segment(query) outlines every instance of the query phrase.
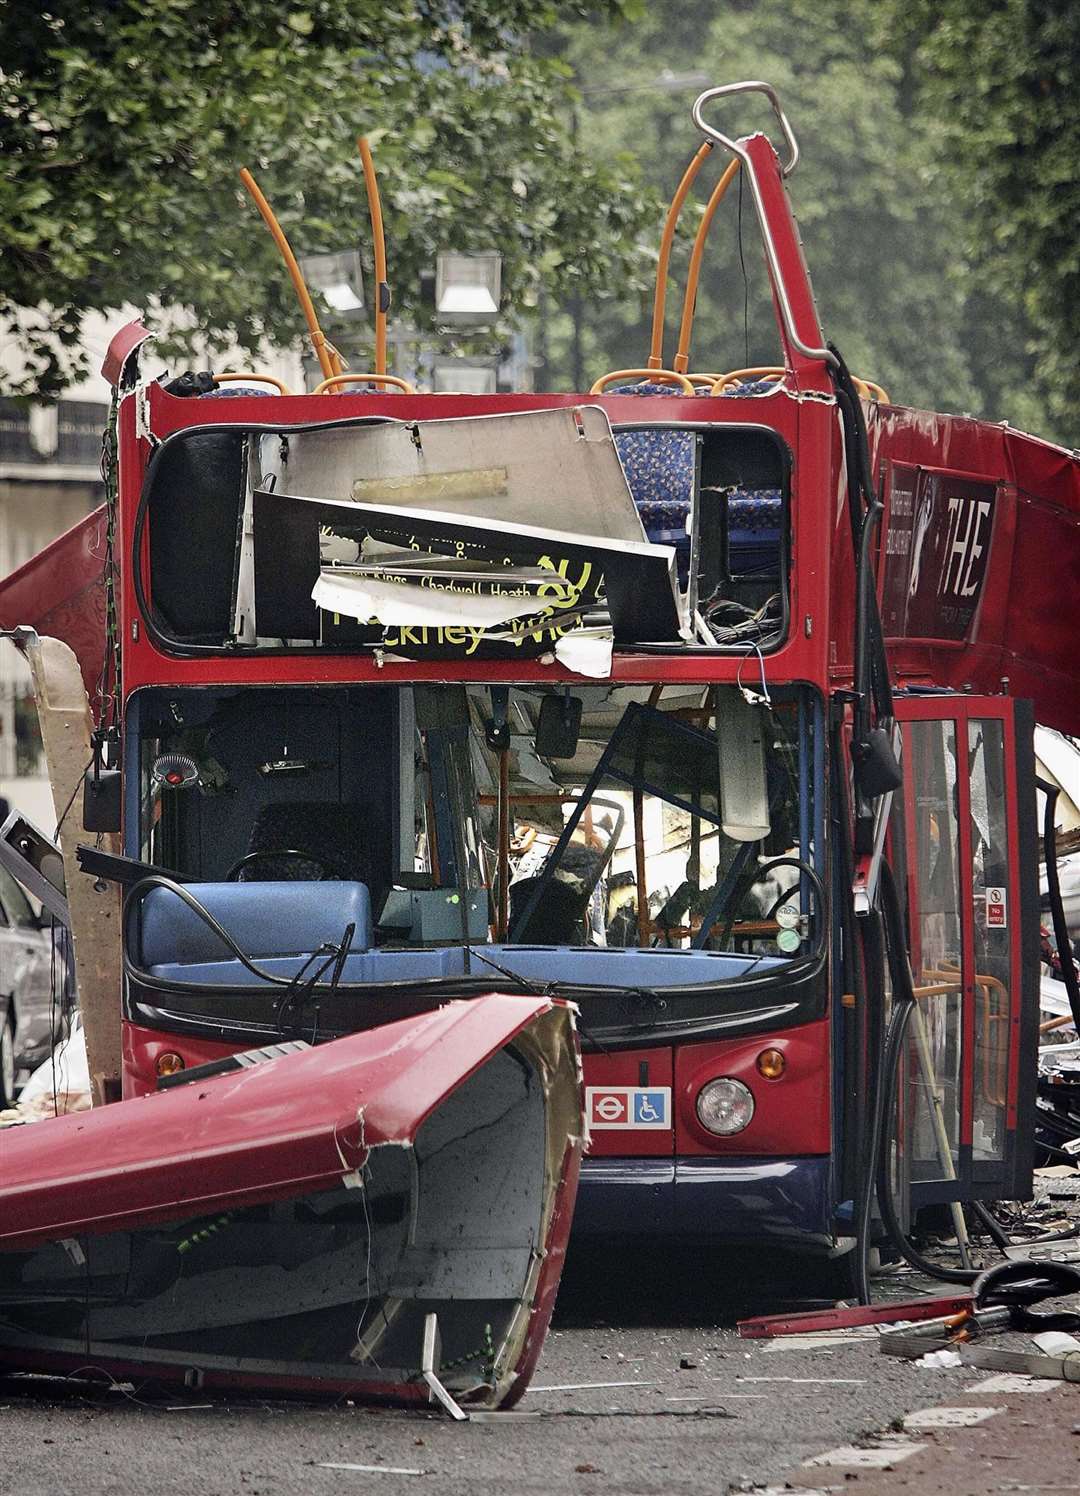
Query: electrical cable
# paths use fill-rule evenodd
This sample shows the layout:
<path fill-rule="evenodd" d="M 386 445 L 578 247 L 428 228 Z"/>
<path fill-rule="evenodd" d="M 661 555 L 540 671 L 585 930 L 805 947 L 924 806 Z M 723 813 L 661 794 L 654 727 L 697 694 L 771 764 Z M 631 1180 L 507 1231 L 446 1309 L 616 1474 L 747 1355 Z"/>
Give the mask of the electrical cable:
<path fill-rule="evenodd" d="M 63 827 L 80 790 L 83 786 L 86 773 L 93 767 L 94 759 L 93 754 L 77 779 L 70 797 L 56 825 L 53 841 L 59 844 Z"/>

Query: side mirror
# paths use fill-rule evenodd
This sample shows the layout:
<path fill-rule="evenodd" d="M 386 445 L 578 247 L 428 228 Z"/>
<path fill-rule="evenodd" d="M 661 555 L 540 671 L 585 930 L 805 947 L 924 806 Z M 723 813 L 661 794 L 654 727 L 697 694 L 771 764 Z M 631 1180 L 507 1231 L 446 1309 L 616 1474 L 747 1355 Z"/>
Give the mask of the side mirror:
<path fill-rule="evenodd" d="M 122 827 L 122 775 L 120 769 L 90 768 L 84 777 L 83 814 L 83 826 L 86 831 L 99 832 L 118 832 Z"/>
<path fill-rule="evenodd" d="M 566 693 L 545 695 L 540 707 L 535 738 L 535 751 L 539 756 L 566 759 L 574 758 L 578 748 L 583 704 L 581 699 Z"/>
<path fill-rule="evenodd" d="M 902 770 L 896 758 L 888 731 L 880 726 L 871 729 L 865 740 L 853 744 L 851 749 L 855 782 L 859 790 L 866 799 L 873 800 L 889 792 L 897 790 L 902 785 Z"/>

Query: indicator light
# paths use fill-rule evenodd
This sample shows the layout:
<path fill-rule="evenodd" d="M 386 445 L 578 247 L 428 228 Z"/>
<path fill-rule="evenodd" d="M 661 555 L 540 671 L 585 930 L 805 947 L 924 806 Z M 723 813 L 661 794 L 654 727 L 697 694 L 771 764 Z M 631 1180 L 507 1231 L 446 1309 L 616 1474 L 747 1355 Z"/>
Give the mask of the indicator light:
<path fill-rule="evenodd" d="M 154 1065 L 157 1076 L 167 1076 L 177 1074 L 185 1068 L 185 1063 L 181 1055 L 173 1051 L 164 1051 L 158 1055 Z"/>
<path fill-rule="evenodd" d="M 771 1047 L 762 1051 L 757 1057 L 756 1066 L 760 1074 L 767 1079 L 779 1079 L 786 1070 L 786 1058 L 781 1050 Z"/>
<path fill-rule="evenodd" d="M 735 1078 L 717 1078 L 705 1084 L 698 1094 L 696 1105 L 698 1119 L 709 1132 L 719 1136 L 731 1136 L 741 1132 L 747 1127 L 753 1117 L 755 1106 L 753 1095 L 747 1086 Z"/>
<path fill-rule="evenodd" d="M 171 789 L 187 790 L 198 786 L 200 782 L 199 769 L 194 759 L 187 755 L 176 753 L 167 753 L 158 756 L 152 765 L 151 772 L 152 781 L 159 786 L 167 786 Z"/>

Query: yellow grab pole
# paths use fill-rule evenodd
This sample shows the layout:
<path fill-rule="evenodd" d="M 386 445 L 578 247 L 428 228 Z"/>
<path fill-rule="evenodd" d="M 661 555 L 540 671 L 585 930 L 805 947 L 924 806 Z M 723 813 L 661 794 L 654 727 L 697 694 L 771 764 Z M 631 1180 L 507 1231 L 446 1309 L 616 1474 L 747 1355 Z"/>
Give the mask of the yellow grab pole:
<path fill-rule="evenodd" d="M 366 138 L 360 136 L 358 144 L 363 170 L 373 238 L 376 290 L 375 313 L 375 372 L 381 375 L 386 373 L 387 318 L 390 302 L 382 212 L 372 153 Z"/>
<path fill-rule="evenodd" d="M 706 241 L 714 215 L 740 165 L 736 159 L 729 163 L 713 191 L 696 234 L 690 261 L 684 298 L 678 345 L 673 367 L 676 372 L 685 373 L 689 365 L 689 348 L 701 265 Z"/>
<path fill-rule="evenodd" d="M 299 266 L 286 237 L 265 197 L 249 171 L 244 167 L 239 173 L 241 180 L 255 203 L 284 259 L 308 326 L 310 338 L 324 378 L 328 379 L 341 372 L 339 356 L 326 339 L 320 328 L 316 312 Z"/>
<path fill-rule="evenodd" d="M 667 274 L 675 229 L 682 206 L 693 182 L 704 161 L 712 149 L 712 141 L 705 141 L 698 149 L 688 165 L 672 200 L 662 232 L 659 252 L 653 314 L 651 343 L 648 367 L 653 370 L 663 367 L 662 353 Z"/>

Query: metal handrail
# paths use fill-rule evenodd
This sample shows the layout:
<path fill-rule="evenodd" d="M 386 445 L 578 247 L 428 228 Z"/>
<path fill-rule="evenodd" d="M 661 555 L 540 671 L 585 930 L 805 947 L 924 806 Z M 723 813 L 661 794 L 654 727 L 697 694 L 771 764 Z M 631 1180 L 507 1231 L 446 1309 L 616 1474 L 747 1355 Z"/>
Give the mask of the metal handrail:
<path fill-rule="evenodd" d="M 669 383 L 679 386 L 680 393 L 693 396 L 696 392 L 693 385 L 686 375 L 677 371 L 651 368 L 637 368 L 611 371 L 594 382 L 589 391 L 590 395 L 600 395 L 608 385 L 620 380 L 635 379 L 641 382 L 652 382 Z"/>
<path fill-rule="evenodd" d="M 743 93 L 762 93 L 769 100 L 778 121 L 790 154 L 786 165 L 781 165 L 781 175 L 786 178 L 794 171 L 799 159 L 799 149 L 794 134 L 773 87 L 762 81 L 747 81 L 716 87 L 705 91 L 693 102 L 692 115 L 695 124 L 707 138 L 721 145 L 737 157 L 745 169 L 750 184 L 769 269 L 788 340 L 805 358 L 822 361 L 833 367 L 838 367 L 838 360 L 830 349 L 807 344 L 799 335 L 794 324 L 794 315 L 751 158 L 741 140 L 734 140 L 720 132 L 706 122 L 703 116 L 704 105 L 715 99 Z"/>
<path fill-rule="evenodd" d="M 416 393 L 415 386 L 405 379 L 392 375 L 369 372 L 355 372 L 357 373 L 339 374 L 324 380 L 315 387 L 311 394 L 318 395 L 338 388 L 346 384 L 365 383 L 385 386 L 403 393 L 412 394 Z"/>
<path fill-rule="evenodd" d="M 292 392 L 282 380 L 272 375 L 255 372 L 227 372 L 213 374 L 215 383 L 254 381 L 274 385 L 280 395 L 290 395 Z"/>

